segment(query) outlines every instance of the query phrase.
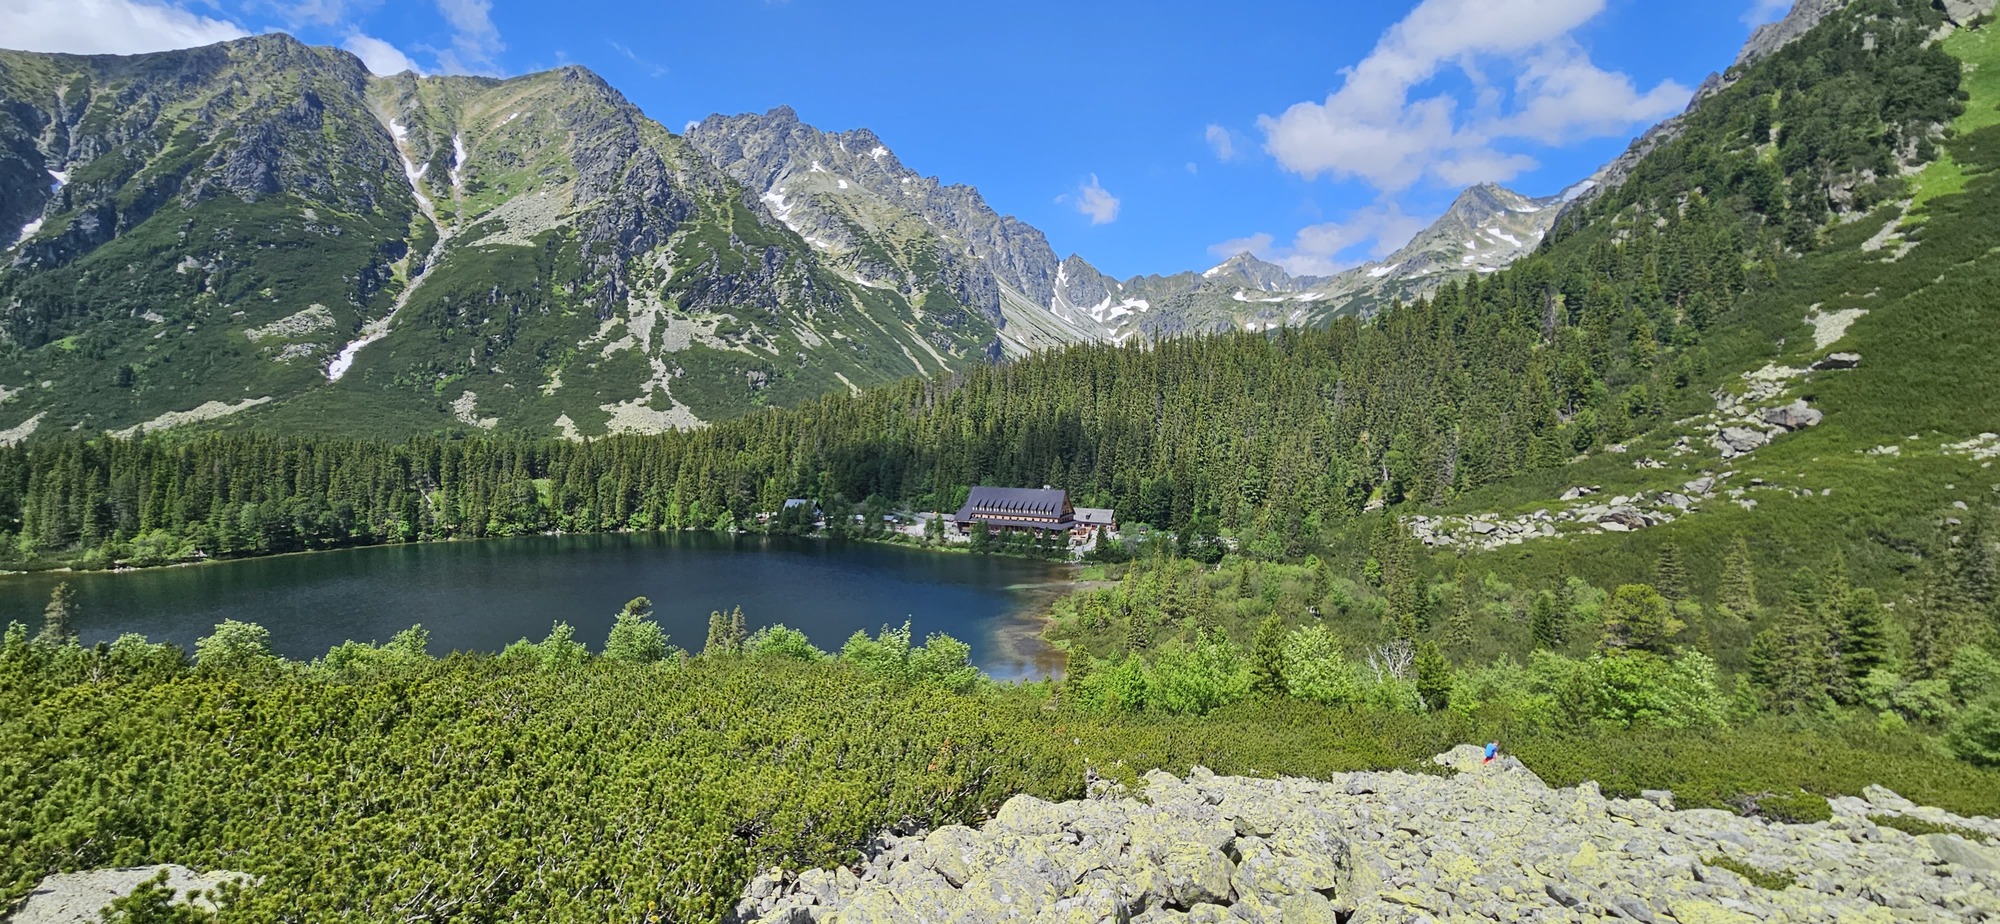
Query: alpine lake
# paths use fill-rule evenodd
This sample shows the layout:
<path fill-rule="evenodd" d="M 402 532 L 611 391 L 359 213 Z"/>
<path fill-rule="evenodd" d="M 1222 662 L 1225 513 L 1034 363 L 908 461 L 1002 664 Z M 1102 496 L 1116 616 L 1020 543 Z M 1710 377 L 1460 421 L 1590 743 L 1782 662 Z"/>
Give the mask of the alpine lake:
<path fill-rule="evenodd" d="M 758 535 L 679 532 L 580 536 L 545 536 L 368 547 L 123 572 L 0 575 L 0 621 L 19 620 L 35 630 L 53 586 L 70 582 L 78 611 L 75 626 L 86 646 L 132 632 L 189 649 L 225 618 L 253 622 L 269 629 L 276 653 L 297 660 L 315 659 L 343 641 L 381 642 L 416 623 L 429 630 L 431 653 L 494 652 L 519 639 L 541 640 L 557 621 L 567 622 L 593 651 L 600 650 L 619 609 L 633 597 L 647 596 L 672 645 L 698 652 L 706 639 L 709 613 L 742 607 L 750 630 L 779 623 L 805 632 L 818 647 L 835 652 L 853 633 L 911 624 L 914 642 L 943 632 L 970 644 L 973 663 L 996 680 L 1036 679 L 1061 673 L 1062 656 L 1041 639 L 1042 615 L 1071 586 L 1072 566 L 1000 557 L 947 553 L 865 542 Z"/>

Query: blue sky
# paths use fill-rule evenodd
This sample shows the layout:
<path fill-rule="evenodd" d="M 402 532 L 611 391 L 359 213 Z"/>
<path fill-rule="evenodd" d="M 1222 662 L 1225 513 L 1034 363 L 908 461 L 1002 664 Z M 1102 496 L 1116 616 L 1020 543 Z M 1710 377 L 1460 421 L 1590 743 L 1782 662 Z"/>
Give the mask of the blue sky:
<path fill-rule="evenodd" d="M 1004 5 L 814 0 L 721 0 L 517 2 L 502 0 L 7 0 L 0 12 L 0 44 L 52 51 L 120 53 L 195 45 L 251 32 L 288 31 L 311 43 L 347 46 L 377 69 L 514 75 L 572 62 L 596 69 L 650 115 L 674 129 L 706 115 L 793 106 L 807 122 L 832 130 L 871 127 L 915 170 L 979 187 L 991 205 L 1044 229 L 1059 253 L 1077 252 L 1115 276 L 1204 268 L 1240 248 L 1305 272 L 1327 272 L 1387 253 L 1445 209 L 1464 185 L 1490 179 L 1532 195 L 1554 194 L 1617 154 L 1644 127 L 1681 108 L 1704 76 L 1727 65 L 1754 24 L 1783 14 L 1784 0 L 1482 0 L 1138 2 L 1017 1 Z"/>

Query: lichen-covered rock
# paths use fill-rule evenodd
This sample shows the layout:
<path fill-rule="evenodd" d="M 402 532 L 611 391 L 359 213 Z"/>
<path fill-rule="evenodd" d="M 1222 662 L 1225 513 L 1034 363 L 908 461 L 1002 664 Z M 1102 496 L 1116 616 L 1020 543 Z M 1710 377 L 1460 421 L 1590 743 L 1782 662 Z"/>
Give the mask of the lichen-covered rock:
<path fill-rule="evenodd" d="M 1529 921 L 1624 920 L 1643 924 L 1838 921 L 1993 921 L 2000 913 L 2000 823 L 1920 807 L 1884 789 L 1833 801 L 1830 822 L 1786 826 L 1709 809 L 1673 811 L 1671 792 L 1648 792 L 1640 799 L 1609 798 L 1593 783 L 1553 790 L 1511 757 L 1484 763 L 1482 748 L 1467 745 L 1435 759 L 1451 776 L 1359 772 L 1325 781 L 1218 777 L 1198 767 L 1186 780 L 1151 772 L 1138 792 L 1056 804 L 1024 796 L 1009 801 L 981 828 L 951 826 L 919 837 L 877 839 L 872 858 L 856 870 L 760 876 L 747 889 L 734 920 L 746 922 L 1070 922 L 1316 924 L 1458 920 Z M 1947 833 L 1914 837 L 1869 819 L 1894 813 L 1993 837 L 1985 844 Z M 1763 887 L 1732 870 L 1748 867 L 1791 882 L 1782 891 Z"/>

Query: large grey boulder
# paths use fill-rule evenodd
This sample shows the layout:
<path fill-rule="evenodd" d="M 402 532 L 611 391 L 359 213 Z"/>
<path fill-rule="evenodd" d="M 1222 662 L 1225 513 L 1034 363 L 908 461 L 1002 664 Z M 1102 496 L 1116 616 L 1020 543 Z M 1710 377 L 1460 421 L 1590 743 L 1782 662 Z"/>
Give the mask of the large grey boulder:
<path fill-rule="evenodd" d="M 1673 811 L 1671 793 L 1647 792 L 1641 800 L 1609 797 L 1594 783 L 1552 790 L 1509 756 L 1486 765 L 1480 745 L 1464 745 L 1434 759 L 1442 774 L 1354 773 L 1326 780 L 1225 778 L 1197 768 L 1185 780 L 1154 771 L 1136 793 L 1057 804 L 1018 796 L 980 828 L 952 827 L 886 844 L 857 870 L 807 871 L 791 881 L 768 874 L 751 883 L 732 920 L 826 924 L 1027 921 L 1319 924 L 1346 922 L 1622 920 L 1663 924 L 1835 921 L 2000 921 L 2000 848 L 1949 835 L 1912 836 L 1876 825 L 1867 816 L 1889 810 L 2000 838 L 2000 824 L 1919 807 L 1884 790 L 1832 801 L 1833 820 L 1813 825 L 1780 824 L 1715 810 Z M 1713 863 L 1719 858 L 1790 878 L 1793 887 L 1773 891 Z"/>
<path fill-rule="evenodd" d="M 1763 410 L 1759 416 L 1769 424 L 1791 431 L 1801 430 L 1819 424 L 1824 418 L 1823 412 L 1810 407 L 1804 399 L 1799 399 L 1788 405 Z"/>
<path fill-rule="evenodd" d="M 1960 25 L 1966 25 L 1981 15 L 1993 13 L 2000 0 L 1940 0 L 1941 6 L 1952 21 Z"/>
<path fill-rule="evenodd" d="M 101 912 L 117 900 L 126 897 L 163 871 L 167 873 L 166 886 L 176 892 L 175 901 L 211 911 L 217 908 L 208 895 L 227 883 L 250 885 L 255 881 L 246 873 L 223 871 L 203 873 L 178 865 L 155 865 L 138 867 L 92 870 L 48 875 L 5 920 L 11 924 L 98 924 L 102 919 Z"/>
<path fill-rule="evenodd" d="M 1769 443 L 1770 437 L 1761 431 L 1742 427 L 1724 427 L 1717 433 L 1714 443 L 1725 459 L 1731 458 L 1752 452 Z"/>

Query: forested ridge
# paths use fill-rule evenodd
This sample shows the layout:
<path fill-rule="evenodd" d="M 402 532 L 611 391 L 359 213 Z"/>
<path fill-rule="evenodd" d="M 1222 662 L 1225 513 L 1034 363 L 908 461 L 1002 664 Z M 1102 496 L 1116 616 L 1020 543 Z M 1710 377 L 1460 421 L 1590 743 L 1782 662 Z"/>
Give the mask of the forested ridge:
<path fill-rule="evenodd" d="M 1175 530 L 1204 525 L 1240 533 L 1267 554 L 1295 556 L 1371 501 L 1434 503 L 1625 440 L 1706 402 L 1720 349 L 1734 354 L 1739 305 L 1812 244 L 1830 209 L 1860 210 L 1899 191 L 1895 168 L 1935 155 L 1934 130 L 1962 110 L 1956 61 L 1928 41 L 1942 16 L 1918 0 L 1865 0 L 1759 65 L 1742 81 L 1696 110 L 1686 136 L 1645 161 L 1628 183 L 1594 203 L 1539 254 L 1501 273 L 1445 288 L 1436 297 L 1323 329 L 1175 340 L 1144 347 L 1081 346 L 938 381 L 917 380 L 682 434 L 569 443 L 515 438 L 421 439 L 400 445 L 231 433 L 175 440 L 51 439 L 0 452 L 0 528 L 12 533 L 15 556 L 150 561 L 261 553 L 332 545 L 551 530 L 705 528 L 773 509 L 787 496 L 948 506 L 972 483 L 1057 485 L 1136 520 Z"/>

